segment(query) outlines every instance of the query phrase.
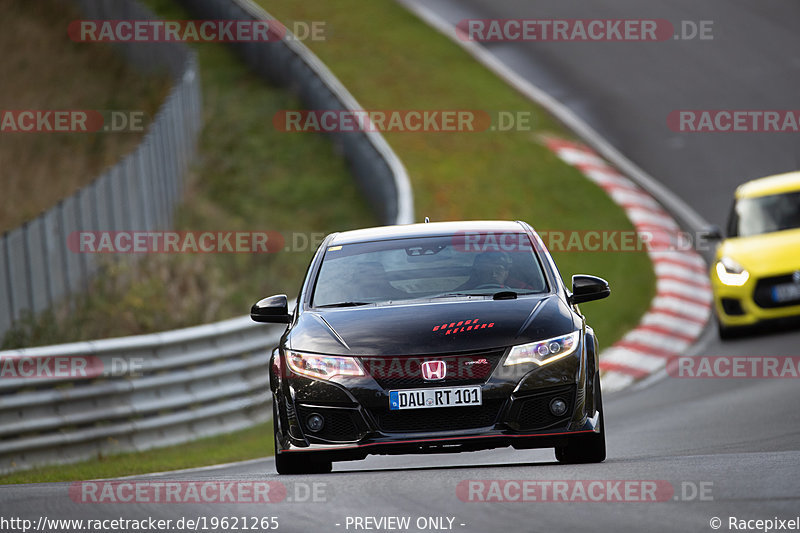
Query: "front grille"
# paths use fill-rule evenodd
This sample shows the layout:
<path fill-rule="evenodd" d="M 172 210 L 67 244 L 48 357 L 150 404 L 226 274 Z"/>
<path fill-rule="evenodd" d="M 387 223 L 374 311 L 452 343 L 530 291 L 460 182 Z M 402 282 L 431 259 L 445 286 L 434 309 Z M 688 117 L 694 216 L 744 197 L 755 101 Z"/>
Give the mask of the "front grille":
<path fill-rule="evenodd" d="M 359 440 L 366 432 L 366 425 L 361 415 L 355 409 L 303 406 L 297 405 L 297 414 L 305 434 L 309 437 L 314 437 L 328 441 L 341 442 Z M 317 432 L 311 432 L 306 425 L 307 417 L 313 413 L 320 414 L 324 419 L 323 428 Z"/>
<path fill-rule="evenodd" d="M 505 350 L 497 350 L 489 352 L 444 355 L 440 356 L 406 356 L 362 357 L 361 361 L 367 373 L 373 377 L 382 388 L 392 390 L 408 388 L 431 387 L 439 384 L 451 386 L 460 385 L 474 385 L 486 382 L 504 354 Z M 421 366 L 424 361 L 440 360 L 445 362 L 446 368 L 445 379 L 436 381 L 427 381 L 422 378 Z"/>
<path fill-rule="evenodd" d="M 798 305 L 800 305 L 800 297 L 791 300 L 779 302 L 774 300 L 773 293 L 773 288 L 777 285 L 795 283 L 793 279 L 793 274 L 789 274 L 759 279 L 755 288 L 753 298 L 755 303 L 762 308 L 777 308 Z"/>
<path fill-rule="evenodd" d="M 370 411 L 382 432 L 427 432 L 461 430 L 482 428 L 494 425 L 505 402 L 505 399 L 485 400 L 482 406 L 447 407 L 414 409 L 394 411 L 386 410 L 376 410 Z"/>
<path fill-rule="evenodd" d="M 721 298 L 721 303 L 724 313 L 730 316 L 739 316 L 745 314 L 740 300 L 733 298 Z"/>
<path fill-rule="evenodd" d="M 521 431 L 540 430 L 566 424 L 570 418 L 575 405 L 575 385 L 571 385 L 543 391 L 526 397 L 516 399 L 513 403 L 508 418 L 508 424 L 513 428 Z M 559 417 L 552 414 L 549 407 L 551 401 L 556 398 L 560 398 L 567 403 L 567 410 L 565 416 Z"/>

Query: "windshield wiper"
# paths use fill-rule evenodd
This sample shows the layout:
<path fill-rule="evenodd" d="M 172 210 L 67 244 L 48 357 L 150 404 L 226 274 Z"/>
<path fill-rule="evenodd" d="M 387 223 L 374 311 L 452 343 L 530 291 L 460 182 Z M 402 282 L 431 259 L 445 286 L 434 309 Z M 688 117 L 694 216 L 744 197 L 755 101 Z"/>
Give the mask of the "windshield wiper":
<path fill-rule="evenodd" d="M 318 308 L 339 307 L 353 307 L 357 306 L 370 305 L 376 302 L 368 302 L 348 301 L 344 301 L 346 302 L 341 302 L 329 304 L 321 305 L 314 306 Z"/>
<path fill-rule="evenodd" d="M 478 293 L 466 292 L 454 292 L 439 294 L 429 298 L 441 298 L 457 296 L 470 296 L 485 297 L 492 296 L 494 300 L 509 299 L 516 299 L 519 294 L 529 294 L 532 292 L 523 292 L 519 290 L 509 289 L 505 289 L 499 291 L 495 290 L 495 292 L 482 292 Z"/>
<path fill-rule="evenodd" d="M 518 293 L 512 290 L 503 290 L 493 294 L 493 300 L 502 300 L 517 299 Z"/>
<path fill-rule="evenodd" d="M 447 293 L 444 293 L 432 296 L 429 298 L 440 298 L 456 296 L 489 296 L 491 293 L 479 293 L 457 292 L 451 292 Z"/>

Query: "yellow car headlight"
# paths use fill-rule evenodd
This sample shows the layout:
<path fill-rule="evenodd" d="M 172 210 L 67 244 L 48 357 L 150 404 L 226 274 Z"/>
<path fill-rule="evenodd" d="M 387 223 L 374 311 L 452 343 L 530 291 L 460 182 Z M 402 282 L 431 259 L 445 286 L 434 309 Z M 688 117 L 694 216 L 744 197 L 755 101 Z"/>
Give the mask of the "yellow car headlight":
<path fill-rule="evenodd" d="M 540 366 L 550 363 L 574 353 L 578 346 L 580 332 L 576 331 L 569 334 L 523 345 L 514 346 L 504 364 L 506 366 L 532 362 Z"/>
<path fill-rule="evenodd" d="M 729 257 L 723 257 L 716 263 L 716 273 L 721 283 L 731 286 L 741 286 L 745 284 L 749 278 L 749 272 L 737 262 Z"/>

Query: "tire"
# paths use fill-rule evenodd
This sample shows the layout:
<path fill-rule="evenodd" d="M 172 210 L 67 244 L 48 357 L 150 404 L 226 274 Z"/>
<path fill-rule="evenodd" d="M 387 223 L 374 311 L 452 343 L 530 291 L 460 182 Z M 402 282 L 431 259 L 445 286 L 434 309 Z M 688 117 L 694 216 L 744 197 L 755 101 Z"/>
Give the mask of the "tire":
<path fill-rule="evenodd" d="M 717 327 L 719 338 L 723 340 L 728 340 L 736 337 L 736 335 L 732 329 L 732 328 L 724 326 L 717 320 Z"/>
<path fill-rule="evenodd" d="M 724 326 L 718 317 L 716 319 L 718 335 L 721 340 L 729 340 L 738 339 L 746 336 L 756 334 L 759 330 L 759 325 L 745 326 Z"/>
<path fill-rule="evenodd" d="M 330 473 L 332 470 L 332 461 L 308 456 L 313 454 L 303 453 L 279 453 L 279 447 L 277 435 L 278 431 L 278 422 L 277 409 L 275 406 L 275 401 L 273 398 L 273 437 L 274 443 L 276 471 L 281 475 L 314 474 L 319 474 Z"/>
<path fill-rule="evenodd" d="M 720 320 L 718 312 L 715 310 L 713 314 L 717 329 L 719 338 L 722 340 L 727 340 L 735 337 L 733 328 L 723 325 L 722 321 Z"/>
<path fill-rule="evenodd" d="M 606 458 L 605 426 L 604 417 L 604 412 L 602 402 L 602 393 L 600 387 L 599 373 L 596 373 L 595 388 L 600 415 L 600 432 L 587 436 L 578 437 L 571 439 L 567 445 L 555 448 L 555 455 L 557 460 L 563 464 L 582 464 L 603 462 Z"/>
<path fill-rule="evenodd" d="M 754 333 L 757 331 L 757 326 L 724 326 L 718 317 L 715 315 L 718 334 L 721 340 L 729 340 L 741 338 Z"/>

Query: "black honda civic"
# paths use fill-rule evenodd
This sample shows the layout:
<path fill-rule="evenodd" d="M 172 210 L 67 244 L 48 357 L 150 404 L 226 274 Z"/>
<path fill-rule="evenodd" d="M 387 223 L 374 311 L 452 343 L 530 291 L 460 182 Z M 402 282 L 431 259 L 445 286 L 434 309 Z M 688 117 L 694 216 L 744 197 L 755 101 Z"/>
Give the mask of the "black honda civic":
<path fill-rule="evenodd" d="M 390 226 L 330 234 L 324 239 L 311 261 L 293 312 L 284 294 L 263 299 L 251 308 L 251 319 L 260 322 L 289 324 L 270 360 L 276 467 L 281 474 L 330 472 L 333 462 L 362 459 L 369 454 L 447 453 L 513 446 L 517 449 L 554 447 L 557 460 L 564 463 L 603 462 L 606 452 L 596 337 L 576 305 L 610 295 L 609 286 L 603 279 L 586 275 L 573 275 L 571 291 L 565 287 L 553 259 L 534 230 L 525 222 L 473 221 Z"/>

